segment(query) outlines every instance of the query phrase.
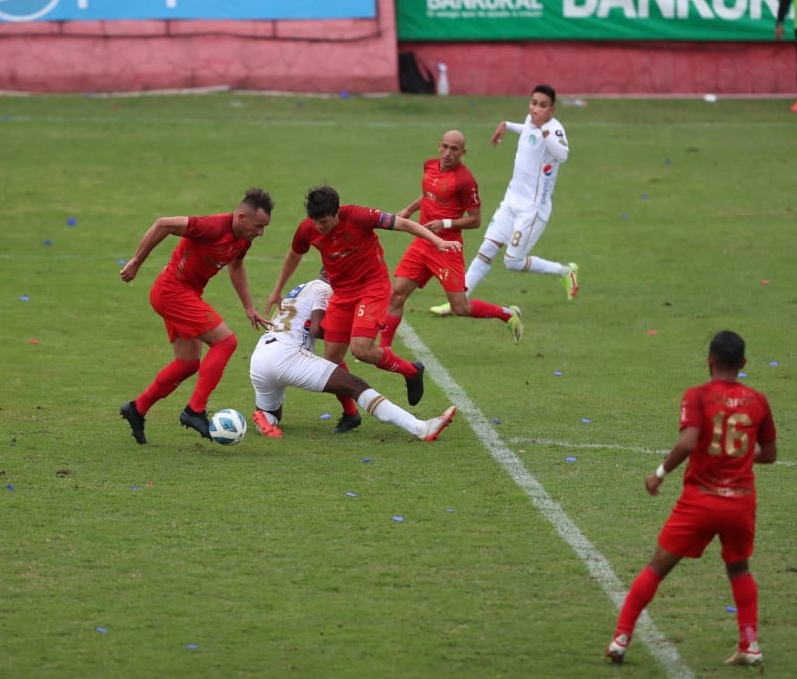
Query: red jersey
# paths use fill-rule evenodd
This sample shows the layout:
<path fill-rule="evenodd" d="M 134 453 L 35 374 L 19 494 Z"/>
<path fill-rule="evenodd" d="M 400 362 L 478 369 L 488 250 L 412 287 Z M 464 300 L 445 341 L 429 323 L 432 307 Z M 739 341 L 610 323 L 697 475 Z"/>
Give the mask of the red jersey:
<path fill-rule="evenodd" d="M 712 380 L 705 384 L 687 389 L 681 401 L 680 428 L 695 427 L 700 429 L 697 445 L 690 454 L 688 465 L 684 473 L 684 487 L 700 486 L 722 495 L 724 490 L 743 489 L 754 490 L 753 456 L 756 443 L 773 443 L 776 439 L 776 431 L 769 404 L 765 396 L 739 382 Z"/>
<path fill-rule="evenodd" d="M 331 286 L 335 294 L 357 294 L 362 292 L 362 288 L 371 282 L 389 280 L 389 273 L 385 262 L 383 249 L 374 229 L 392 229 L 395 221 L 395 215 L 368 208 L 351 205 L 340 206 L 338 225 L 327 234 L 320 234 L 312 219 L 307 218 L 302 221 L 295 232 L 291 247 L 295 253 L 303 255 L 313 246 L 319 250 Z"/>
<path fill-rule="evenodd" d="M 231 261 L 243 258 L 251 245 L 251 241 L 235 236 L 232 229 L 233 213 L 227 213 L 200 217 L 189 217 L 188 225 L 173 253 L 169 262 L 158 277 L 159 282 L 180 282 L 201 294 L 208 281 Z"/>
<path fill-rule="evenodd" d="M 480 207 L 481 203 L 479 195 L 477 182 L 467 167 L 461 163 L 449 170 L 441 171 L 439 159 L 429 159 L 424 164 L 424 172 L 422 180 L 422 195 L 420 215 L 420 224 L 427 224 L 433 220 L 452 219 L 460 218 L 467 212 Z M 437 235 L 446 240 L 463 242 L 462 231 L 456 230 L 440 230 Z M 427 242 L 430 247 L 435 248 L 433 244 Z"/>

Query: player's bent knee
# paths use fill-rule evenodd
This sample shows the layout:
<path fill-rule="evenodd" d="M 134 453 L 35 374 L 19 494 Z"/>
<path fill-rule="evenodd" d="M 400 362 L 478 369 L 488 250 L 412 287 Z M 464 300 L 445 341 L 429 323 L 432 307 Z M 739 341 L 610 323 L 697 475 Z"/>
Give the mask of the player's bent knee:
<path fill-rule="evenodd" d="M 508 270 L 519 271 L 523 271 L 526 263 L 526 258 L 521 258 L 505 255 L 503 260 L 505 266 Z"/>

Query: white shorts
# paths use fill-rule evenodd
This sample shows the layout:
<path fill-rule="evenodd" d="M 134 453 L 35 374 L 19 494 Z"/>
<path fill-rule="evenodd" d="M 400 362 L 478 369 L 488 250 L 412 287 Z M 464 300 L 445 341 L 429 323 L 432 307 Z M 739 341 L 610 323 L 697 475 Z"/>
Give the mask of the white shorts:
<path fill-rule="evenodd" d="M 486 230 L 484 238 L 507 246 L 506 257 L 521 258 L 527 256 L 543 234 L 548 222 L 543 220 L 536 209 L 530 210 L 524 210 L 513 207 L 505 200 L 500 204 Z"/>
<path fill-rule="evenodd" d="M 299 347 L 287 345 L 265 334 L 259 341 L 250 359 L 250 377 L 255 393 L 255 402 L 258 409 L 275 412 L 284 403 L 286 387 L 294 387 L 315 392 L 322 392 L 330 377 L 338 365 Z"/>

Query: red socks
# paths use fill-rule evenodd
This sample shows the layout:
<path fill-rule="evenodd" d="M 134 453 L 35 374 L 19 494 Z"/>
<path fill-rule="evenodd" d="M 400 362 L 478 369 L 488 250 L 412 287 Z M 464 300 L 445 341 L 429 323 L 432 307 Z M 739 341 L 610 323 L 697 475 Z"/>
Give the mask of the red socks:
<path fill-rule="evenodd" d="M 200 366 L 200 360 L 189 361 L 176 359 L 160 370 L 155 379 L 135 401 L 135 407 L 142 416 L 146 414 L 155 402 L 169 395 L 186 379 L 196 373 Z"/>
<path fill-rule="evenodd" d="M 638 618 L 644 609 L 655 596 L 657 589 L 663 578 L 654 572 L 650 567 L 646 566 L 639 574 L 632 584 L 621 609 L 616 628 L 615 635 L 626 634 L 630 640 Z"/>
<path fill-rule="evenodd" d="M 350 397 L 338 396 L 337 397 L 343 409 L 343 414 L 350 416 L 357 414 L 357 405 L 355 400 Z M 347 364 L 344 361 L 338 365 L 343 369 L 349 372 Z"/>
<path fill-rule="evenodd" d="M 511 314 L 504 311 L 503 307 L 480 300 L 476 299 L 470 299 L 471 315 L 472 318 L 498 318 L 504 321 L 511 319 Z"/>
<path fill-rule="evenodd" d="M 756 582 L 751 573 L 748 573 L 735 577 L 730 580 L 734 600 L 737 610 L 737 619 L 740 636 L 739 649 L 744 650 L 748 649 L 749 644 L 757 640 L 758 604 L 758 591 Z"/>
<path fill-rule="evenodd" d="M 237 337 L 233 334 L 211 346 L 200 365 L 198 381 L 188 405 L 193 411 L 200 413 L 205 411 L 210 394 L 220 381 L 226 366 L 237 346 Z"/>
<path fill-rule="evenodd" d="M 417 373 L 417 368 L 410 362 L 395 355 L 389 347 L 383 347 L 383 357 L 376 366 L 377 368 L 391 372 L 395 372 L 399 373 L 406 378 L 413 378 Z"/>

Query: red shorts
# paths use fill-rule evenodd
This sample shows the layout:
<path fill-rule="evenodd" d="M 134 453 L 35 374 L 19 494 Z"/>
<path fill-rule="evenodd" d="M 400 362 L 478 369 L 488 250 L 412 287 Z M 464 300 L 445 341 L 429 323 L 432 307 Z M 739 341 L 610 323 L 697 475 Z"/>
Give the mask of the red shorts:
<path fill-rule="evenodd" d="M 333 290 L 323 321 L 324 341 L 348 344 L 352 337 L 376 338 L 383 326 L 391 295 L 391 281 L 386 275 L 384 281 L 366 284 L 356 295 L 340 295 Z"/>
<path fill-rule="evenodd" d="M 426 246 L 426 241 L 416 238 L 405 252 L 395 270 L 394 276 L 405 278 L 415 281 L 421 289 L 432 277 L 436 277 L 440 282 L 444 290 L 448 292 L 465 292 L 465 266 L 463 254 L 459 252 L 442 252 L 433 247 Z"/>
<path fill-rule="evenodd" d="M 676 556 L 698 558 L 715 536 L 720 536 L 722 560 L 727 563 L 733 563 L 747 559 L 752 555 L 754 547 L 756 500 L 755 493 L 739 497 L 722 497 L 706 494 L 697 489 L 688 488 L 682 493 L 660 533 L 658 542 L 661 547 Z"/>
<path fill-rule="evenodd" d="M 169 341 L 173 343 L 178 337 L 184 339 L 193 339 L 219 326 L 223 321 L 222 317 L 195 291 L 186 286 L 177 284 L 163 284 L 156 280 L 150 291 L 150 301 L 153 308 L 163 319 L 169 337 Z"/>

